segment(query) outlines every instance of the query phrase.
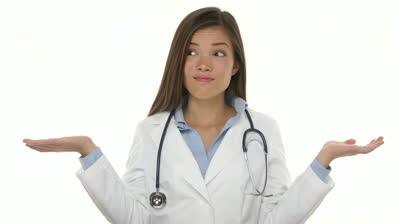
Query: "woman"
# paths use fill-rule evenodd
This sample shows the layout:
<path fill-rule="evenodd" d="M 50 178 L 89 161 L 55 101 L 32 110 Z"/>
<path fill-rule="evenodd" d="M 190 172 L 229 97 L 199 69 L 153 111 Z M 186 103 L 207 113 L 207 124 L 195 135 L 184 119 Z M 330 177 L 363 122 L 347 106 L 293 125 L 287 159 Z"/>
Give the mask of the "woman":
<path fill-rule="evenodd" d="M 335 184 L 329 175 L 331 161 L 339 157 L 368 153 L 383 144 L 383 136 L 375 139 L 365 146 L 357 146 L 354 139 L 343 141 L 330 141 L 326 143 L 311 164 L 289 187 L 290 182 L 279 127 L 276 121 L 269 116 L 248 108 L 246 101 L 246 71 L 243 45 L 237 23 L 230 13 L 213 7 L 207 7 L 192 12 L 180 23 L 173 40 L 159 91 L 147 117 L 138 124 L 128 160 L 126 173 L 120 178 L 98 146 L 88 136 L 78 136 L 39 140 L 23 139 L 28 147 L 43 152 L 75 151 L 81 154 L 82 169 L 77 172 L 78 177 L 95 204 L 111 223 L 289 223 L 304 223 L 318 206 Z M 265 136 L 259 135 L 257 131 L 247 133 L 246 130 L 252 126 Z M 243 156 L 244 149 L 248 149 L 248 162 Z M 245 147 L 242 147 L 242 138 L 245 138 Z"/>

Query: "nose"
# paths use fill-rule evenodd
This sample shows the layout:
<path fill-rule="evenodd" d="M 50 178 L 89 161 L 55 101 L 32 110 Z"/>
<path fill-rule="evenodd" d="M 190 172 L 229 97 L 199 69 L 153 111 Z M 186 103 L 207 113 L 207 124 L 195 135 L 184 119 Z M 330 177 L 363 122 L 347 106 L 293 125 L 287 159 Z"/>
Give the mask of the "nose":
<path fill-rule="evenodd" d="M 200 71 L 204 72 L 206 71 L 210 71 L 212 70 L 211 61 L 210 63 L 210 58 L 206 56 L 199 56 L 199 59 L 197 65 L 197 70 Z"/>

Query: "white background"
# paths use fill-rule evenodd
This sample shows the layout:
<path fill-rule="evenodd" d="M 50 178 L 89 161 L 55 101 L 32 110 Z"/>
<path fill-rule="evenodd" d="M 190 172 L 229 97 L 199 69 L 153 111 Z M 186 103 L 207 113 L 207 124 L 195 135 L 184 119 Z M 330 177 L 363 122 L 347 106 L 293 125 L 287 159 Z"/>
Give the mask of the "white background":
<path fill-rule="evenodd" d="M 400 182 L 398 172 L 399 145 L 398 141 L 399 119 L 400 31 L 399 6 L 393 1 L 244 1 L 173 1 L 81 1 L 43 1 L 10 1 L 0 3 L 0 70 L 0 128 L 2 140 L 0 162 L 1 181 L 0 190 L 0 223 L 108 223 L 87 195 L 75 174 L 80 167 L 77 153 L 40 153 L 27 147 L 21 140 L 25 138 L 38 139 L 79 135 L 89 135 L 101 148 L 119 174 L 123 174 L 128 153 L 137 123 L 146 117 L 159 87 L 170 45 L 177 26 L 185 16 L 196 9 L 208 6 L 216 6 L 233 14 L 239 25 L 244 43 L 247 63 L 247 102 L 251 108 L 272 116 L 279 121 L 286 148 L 289 168 L 293 179 L 303 172 L 326 141 L 355 138 L 361 146 L 380 136 L 385 136 L 385 144 L 370 154 L 343 158 L 333 161 L 331 175 L 336 185 L 307 223 L 400 223 L 398 212 Z"/>

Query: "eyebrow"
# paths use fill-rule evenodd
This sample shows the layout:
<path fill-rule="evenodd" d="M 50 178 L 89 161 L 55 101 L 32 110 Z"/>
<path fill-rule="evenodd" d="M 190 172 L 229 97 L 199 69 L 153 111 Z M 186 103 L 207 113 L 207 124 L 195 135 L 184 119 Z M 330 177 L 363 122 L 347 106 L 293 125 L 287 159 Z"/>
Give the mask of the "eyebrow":
<path fill-rule="evenodd" d="M 212 43 L 212 46 L 225 45 L 229 48 L 228 44 L 227 44 L 224 42 L 219 42 L 215 43 Z M 190 42 L 190 45 L 194 45 L 199 46 L 199 44 L 198 43 Z"/>

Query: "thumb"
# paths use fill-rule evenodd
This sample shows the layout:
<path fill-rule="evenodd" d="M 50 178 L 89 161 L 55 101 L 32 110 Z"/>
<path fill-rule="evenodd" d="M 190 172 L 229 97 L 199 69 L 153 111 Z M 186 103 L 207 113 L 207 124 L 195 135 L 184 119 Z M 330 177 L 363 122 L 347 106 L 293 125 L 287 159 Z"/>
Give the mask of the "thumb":
<path fill-rule="evenodd" d="M 356 140 L 354 139 L 349 139 L 344 142 L 347 144 L 355 144 L 356 142 Z"/>

